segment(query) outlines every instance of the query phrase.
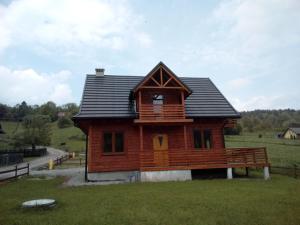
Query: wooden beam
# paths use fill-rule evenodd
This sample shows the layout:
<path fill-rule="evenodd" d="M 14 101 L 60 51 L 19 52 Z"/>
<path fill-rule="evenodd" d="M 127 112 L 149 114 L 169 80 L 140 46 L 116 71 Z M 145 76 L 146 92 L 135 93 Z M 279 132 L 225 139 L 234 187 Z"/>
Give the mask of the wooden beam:
<path fill-rule="evenodd" d="M 139 93 L 138 106 L 138 110 L 140 113 L 142 102 L 142 94 L 140 90 L 139 92 L 138 95 Z"/>
<path fill-rule="evenodd" d="M 140 134 L 140 151 L 143 151 L 143 126 L 141 125 L 139 126 Z"/>
<path fill-rule="evenodd" d="M 183 116 L 185 117 L 186 116 L 185 113 L 185 104 L 184 93 L 185 92 L 181 91 L 181 98 L 183 109 Z"/>
<path fill-rule="evenodd" d="M 160 68 L 160 77 L 161 83 L 160 81 L 161 85 L 159 86 L 163 86 L 163 79 L 162 72 L 162 68 Z"/>
<path fill-rule="evenodd" d="M 173 78 L 171 76 L 165 83 L 163 86 L 165 87 Z"/>
<path fill-rule="evenodd" d="M 143 86 L 139 88 L 142 89 L 171 89 L 180 90 L 184 90 L 184 88 L 180 87 L 165 87 L 161 86 L 163 87 L 153 86 Z"/>
<path fill-rule="evenodd" d="M 157 82 L 159 81 L 155 81 L 157 80 L 152 77 L 149 78 L 154 81 L 158 86 L 162 86 Z"/>
<path fill-rule="evenodd" d="M 184 142 L 185 150 L 187 150 L 187 134 L 186 125 L 183 126 L 184 130 Z"/>
<path fill-rule="evenodd" d="M 136 119 L 135 118 L 134 123 L 149 124 L 170 124 L 175 123 L 173 124 L 180 123 L 190 123 L 194 121 L 193 119 L 176 119 L 160 120 L 148 120 L 140 119 Z"/>
<path fill-rule="evenodd" d="M 182 82 L 177 79 L 175 78 L 177 77 L 175 77 L 170 73 L 166 70 L 164 71 L 177 82 L 180 86 L 181 87 L 189 93 L 189 91 L 183 84 L 182 86 Z"/>

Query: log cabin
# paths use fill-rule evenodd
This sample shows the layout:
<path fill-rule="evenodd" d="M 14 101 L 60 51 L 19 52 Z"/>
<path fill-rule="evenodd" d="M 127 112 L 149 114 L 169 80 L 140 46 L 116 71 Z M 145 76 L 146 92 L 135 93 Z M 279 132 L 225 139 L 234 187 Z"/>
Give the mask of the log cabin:
<path fill-rule="evenodd" d="M 86 79 L 79 113 L 73 117 L 74 124 L 86 134 L 86 167 L 85 180 L 90 181 L 154 181 L 191 180 L 193 171 L 221 168 L 227 171 L 228 180 L 233 178 L 232 170 L 238 167 L 242 168 L 257 167 L 264 168 L 265 179 L 269 178 L 269 165 L 266 148 L 225 148 L 223 131 L 225 127 L 233 127 L 240 115 L 221 93 L 209 78 L 187 77 L 179 77 L 161 61 L 145 76 L 109 75 L 104 74 L 104 69 L 96 69 L 96 74 L 87 75 Z"/>

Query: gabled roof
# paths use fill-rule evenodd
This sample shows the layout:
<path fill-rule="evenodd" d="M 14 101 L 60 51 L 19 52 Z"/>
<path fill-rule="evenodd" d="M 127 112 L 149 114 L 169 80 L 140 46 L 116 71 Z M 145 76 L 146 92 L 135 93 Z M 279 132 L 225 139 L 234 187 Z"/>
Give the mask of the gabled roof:
<path fill-rule="evenodd" d="M 300 134 L 300 127 L 289 127 L 291 128 L 287 128 L 289 129 L 296 133 L 296 134 Z"/>
<path fill-rule="evenodd" d="M 99 76 L 91 75 L 87 75 L 86 79 L 79 113 L 73 119 L 90 118 L 136 118 L 136 114 L 134 110 L 133 103 L 130 99 L 130 95 L 132 91 L 144 78 L 144 76 L 112 75 Z M 231 105 L 216 87 L 209 78 L 196 78 L 180 77 L 180 80 L 193 91 L 186 99 L 185 104 L 187 117 L 194 118 L 214 118 L 218 117 L 227 118 L 239 118 L 240 115 Z"/>
<path fill-rule="evenodd" d="M 149 86 L 149 84 L 148 85 L 146 84 L 151 82 L 154 84 L 150 85 L 150 86 L 163 88 L 166 87 L 174 86 L 182 88 L 185 92 L 186 96 L 190 95 L 193 91 L 170 69 L 162 62 L 160 62 L 134 87 L 132 91 L 133 91 L 134 95 L 137 91 L 145 86 Z M 158 75 L 158 78 L 155 78 L 155 75 Z"/>

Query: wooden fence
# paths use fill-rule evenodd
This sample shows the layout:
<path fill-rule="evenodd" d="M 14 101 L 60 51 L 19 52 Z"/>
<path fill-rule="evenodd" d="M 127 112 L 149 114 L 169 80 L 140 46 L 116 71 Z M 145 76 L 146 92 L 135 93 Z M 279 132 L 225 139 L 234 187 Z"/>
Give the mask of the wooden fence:
<path fill-rule="evenodd" d="M 65 161 L 69 159 L 71 157 L 68 155 L 63 155 L 65 156 L 57 157 L 57 158 L 53 160 L 54 165 L 60 165 Z"/>
<path fill-rule="evenodd" d="M 22 166 L 14 165 L 16 166 L 12 169 L 9 169 L 4 171 L 0 171 L 0 181 L 3 181 L 17 178 L 21 176 L 28 175 L 29 175 L 29 163 L 26 164 L 28 165 Z M 5 176 L 6 175 L 8 176 Z"/>
<path fill-rule="evenodd" d="M 295 178 L 296 179 L 300 177 L 300 167 L 295 164 L 295 165 L 292 166 L 294 167 L 288 167 L 272 166 L 270 168 L 270 172 L 274 174 L 277 174 L 290 176 Z"/>

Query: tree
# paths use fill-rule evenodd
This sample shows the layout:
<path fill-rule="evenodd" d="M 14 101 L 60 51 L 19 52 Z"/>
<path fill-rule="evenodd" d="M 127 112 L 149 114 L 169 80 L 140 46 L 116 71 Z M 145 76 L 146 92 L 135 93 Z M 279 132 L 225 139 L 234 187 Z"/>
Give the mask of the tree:
<path fill-rule="evenodd" d="M 45 146 L 50 144 L 51 140 L 50 133 L 51 133 L 50 124 L 50 120 L 49 116 L 41 115 L 29 115 L 24 117 L 22 124 L 23 128 L 23 131 L 15 135 L 14 140 L 15 140 L 14 145 L 16 147 L 21 147 L 30 145 L 32 149 L 36 149 L 36 145 L 43 145 Z"/>
<path fill-rule="evenodd" d="M 79 108 L 76 103 L 68 103 L 66 104 L 61 107 L 62 109 L 62 111 L 67 112 L 68 116 L 72 117 L 73 116 L 78 113 L 79 109 Z"/>
<path fill-rule="evenodd" d="M 31 106 L 27 105 L 28 104 L 24 101 L 20 104 L 18 104 L 13 107 L 12 110 L 13 115 L 14 119 L 19 120 L 20 120 L 25 116 L 31 113 L 32 111 L 32 110 Z"/>
<path fill-rule="evenodd" d="M 50 118 L 52 122 L 53 122 L 57 120 L 57 108 L 55 103 L 54 102 L 48 101 L 47 103 L 40 106 L 40 114 L 44 115 L 48 115 Z"/>
<path fill-rule="evenodd" d="M 9 111 L 10 113 L 10 107 L 4 104 L 1 104 L 0 102 L 0 119 L 8 119 Z"/>
<path fill-rule="evenodd" d="M 73 124 L 72 120 L 67 117 L 61 117 L 60 119 L 59 117 L 57 124 L 59 128 L 62 128 L 71 127 Z"/>

